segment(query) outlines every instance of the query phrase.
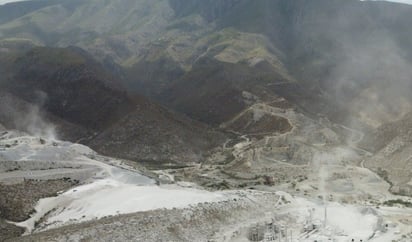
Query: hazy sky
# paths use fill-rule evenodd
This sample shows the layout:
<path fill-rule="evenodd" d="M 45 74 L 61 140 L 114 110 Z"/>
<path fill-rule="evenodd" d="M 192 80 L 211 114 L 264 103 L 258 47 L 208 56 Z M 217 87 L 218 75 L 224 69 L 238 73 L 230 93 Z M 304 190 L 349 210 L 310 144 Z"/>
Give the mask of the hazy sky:
<path fill-rule="evenodd" d="M 0 5 L 3 4 L 10 2 L 23 1 L 25 0 L 0 0 Z M 405 3 L 412 4 L 412 0 L 392 0 L 392 2 L 400 2 Z"/>
<path fill-rule="evenodd" d="M 10 2 L 14 2 L 21 1 L 23 0 L 0 0 L 0 5 L 3 4 Z"/>
<path fill-rule="evenodd" d="M 412 0 L 391 0 L 391 2 L 398 2 L 403 3 L 412 4 Z"/>

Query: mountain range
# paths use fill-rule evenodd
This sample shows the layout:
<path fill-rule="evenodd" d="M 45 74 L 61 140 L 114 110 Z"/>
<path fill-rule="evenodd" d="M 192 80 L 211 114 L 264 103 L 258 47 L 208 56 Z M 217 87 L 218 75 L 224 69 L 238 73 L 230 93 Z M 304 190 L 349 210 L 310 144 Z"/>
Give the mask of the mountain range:
<path fill-rule="evenodd" d="M 267 103 L 280 100 L 307 116 L 315 120 L 325 117 L 333 122 L 365 131 L 365 141 L 360 145 L 372 152 L 378 152 L 400 134 L 396 133 L 385 139 L 378 138 L 384 127 L 400 120 L 410 112 L 412 104 L 411 96 L 412 30 L 412 6 L 388 2 L 347 0 L 93 0 L 34 0 L 0 5 L 0 81 L 2 98 L 9 100 L 2 109 L 13 107 L 15 116 L 0 115 L 2 125 L 19 129 L 19 119 L 35 107 L 46 122 L 55 127 L 59 137 L 84 143 L 104 154 L 144 162 L 183 164 L 190 162 L 201 162 L 231 136 L 246 134 L 251 128 L 247 125 L 228 128 L 225 124 L 257 102 Z M 253 115 L 249 115 L 244 122 L 253 122 Z M 260 132 L 271 131 L 268 124 Z"/>

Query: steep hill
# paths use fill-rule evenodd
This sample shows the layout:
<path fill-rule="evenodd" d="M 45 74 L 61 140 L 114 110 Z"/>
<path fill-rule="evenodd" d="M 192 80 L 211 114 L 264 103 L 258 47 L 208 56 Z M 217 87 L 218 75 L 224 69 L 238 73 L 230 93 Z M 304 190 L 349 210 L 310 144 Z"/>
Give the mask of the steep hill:
<path fill-rule="evenodd" d="M 139 96 L 129 96 L 115 77 L 83 50 L 73 47 L 63 49 L 59 48 L 35 47 L 22 51 L 9 47 L 6 55 L 2 55 L 1 61 L 8 64 L 2 66 L 2 72 L 7 73 L 0 81 L 1 88 L 0 99 L 0 122 L 10 128 L 16 128 L 25 130 L 37 135 L 56 135 L 60 138 L 86 143 L 98 151 L 108 155 L 140 161 L 165 162 L 197 162 L 202 160 L 204 155 L 211 149 L 223 142 L 223 135 L 213 131 L 205 125 L 191 121 L 186 117 L 172 112 Z"/>
<path fill-rule="evenodd" d="M 295 0 L 291 1 L 275 0 L 254 1 L 250 0 L 194 1 L 173 0 L 103 1 L 49 1 L 40 0 L 22 5 L 21 11 L 12 11 L 18 3 L 0 7 L 0 11 L 11 11 L 0 23 L 0 38 L 26 38 L 39 44 L 65 47 L 71 45 L 79 46 L 90 52 L 103 63 L 116 63 L 125 68 L 122 80 L 129 91 L 146 95 L 200 120 L 209 121 L 200 114 L 195 113 L 187 103 L 202 105 L 205 100 L 212 100 L 220 94 L 210 87 L 202 86 L 202 98 L 181 98 L 189 79 L 200 82 L 196 77 L 204 57 L 214 60 L 205 70 L 214 68 L 214 63 L 222 63 L 220 72 L 227 73 L 225 78 L 218 74 L 208 78 L 210 82 L 221 83 L 230 93 L 247 91 L 259 96 L 280 95 L 299 105 L 308 112 L 315 114 L 321 112 L 340 122 L 352 123 L 353 119 L 360 120 L 361 125 L 376 127 L 383 123 L 399 118 L 406 113 L 404 102 L 411 103 L 407 94 L 410 90 L 409 81 L 412 50 L 409 44 L 412 39 L 412 33 L 409 27 L 412 21 L 412 8 L 406 5 L 383 2 L 348 0 Z M 207 110 L 211 112 L 211 124 L 227 119 L 232 113 L 221 115 L 217 102 L 208 104 Z M 247 64 L 249 71 L 248 77 L 238 81 L 236 72 Z M 238 95 L 225 95 L 223 102 L 242 103 Z M 384 101 L 384 106 L 372 108 L 375 96 Z M 255 64 L 265 62 L 265 81 L 261 81 L 262 69 Z M 389 118 L 385 114 L 394 107 L 403 106 Z M 393 100 L 392 95 L 401 92 L 402 102 Z M 397 84 L 388 88 L 387 79 Z M 234 113 L 243 107 L 239 103 Z M 285 84 L 280 86 L 275 85 L 280 81 Z M 268 83 L 272 84 L 271 88 L 266 88 Z M 366 103 L 360 106 L 355 103 Z"/>
<path fill-rule="evenodd" d="M 165 240 L 186 241 L 213 241 L 288 240 L 289 236 L 309 241 L 412 241 L 412 188 L 412 6 L 384 1 L 342 0 L 30 0 L 0 6 L 0 161 L 0 240 L 20 235 L 24 232 L 13 225 L 25 226 L 28 235 L 10 241 L 84 240 L 145 241 Z M 23 223 L 7 224 L 27 219 L 31 212 L 32 217 Z M 36 203 L 42 196 L 55 196 Z"/>
<path fill-rule="evenodd" d="M 132 116 L 130 106 L 134 101 L 124 97 L 122 85 L 132 94 L 143 95 L 191 118 L 216 126 L 229 121 L 255 102 L 270 102 L 282 97 L 297 107 L 304 114 L 316 119 L 320 116 L 325 116 L 330 120 L 369 132 L 385 124 L 398 120 L 411 110 L 412 104 L 411 96 L 412 34 L 410 27 L 412 20 L 412 7 L 407 5 L 377 1 L 337 0 L 229 0 L 211 1 L 159 0 L 57 1 L 38 0 L 21 6 L 21 11 L 15 11 L 17 3 L 0 7 L 0 12 L 11 12 L 0 21 L 0 39 L 10 41 L 30 41 L 36 44 L 61 47 L 80 46 L 100 62 L 99 66 L 105 68 L 103 76 L 96 75 L 96 79 L 103 80 L 98 100 L 89 100 L 85 90 L 96 84 L 92 82 L 80 89 L 82 98 L 77 104 L 75 94 L 68 95 L 75 106 L 82 102 L 93 103 L 92 107 L 105 107 L 100 110 L 82 109 L 83 114 L 90 113 L 94 115 L 79 115 L 77 119 L 57 101 L 49 102 L 47 108 L 72 123 L 99 130 L 103 127 L 110 127 L 127 115 Z M 16 59 L 14 68 L 27 69 L 23 59 Z M 80 64 L 67 69 L 68 72 L 85 71 Z M 38 63 L 35 51 L 23 58 Z M 13 84 L 10 89 L 20 93 L 26 87 Z M 56 78 L 44 72 L 38 75 L 43 80 Z M 107 94 L 113 99 L 103 105 L 100 100 Z M 29 71 L 15 77 L 26 79 Z M 384 146 L 376 139 L 377 151 Z M 53 98 L 58 90 L 47 90 Z M 46 64 L 39 62 L 37 70 Z M 99 137 L 110 137 L 109 132 Z M 118 114 L 113 114 L 112 110 L 120 110 Z M 37 82 L 33 85 L 42 85 L 41 81 Z M 116 78 L 108 77 L 115 73 Z"/>
<path fill-rule="evenodd" d="M 208 156 L 210 151 L 220 145 L 225 141 L 225 136 L 221 133 L 214 131 L 206 125 L 192 120 L 180 114 L 170 111 L 143 98 L 135 99 L 135 109 L 123 117 L 116 123 L 96 136 L 88 143 L 91 147 L 104 154 L 131 160 L 136 160 L 150 167 L 161 167 L 162 165 L 173 166 L 184 166 L 188 163 L 203 161 Z"/>
<path fill-rule="evenodd" d="M 115 78 L 107 72 L 86 53 L 78 48 L 68 48 L 64 49 L 50 48 L 38 48 L 36 47 L 14 58 L 12 65 L 8 71 L 12 73 L 10 78 L 2 84 L 2 88 L 27 101 L 44 107 L 48 111 L 68 121 L 93 130 L 98 130 L 106 127 L 133 108 L 133 104 L 120 88 L 119 83 L 116 84 Z"/>
<path fill-rule="evenodd" d="M 367 136 L 363 143 L 368 148 L 376 152 L 370 159 L 367 159 L 364 163 L 365 166 L 374 170 L 386 179 L 391 183 L 391 191 L 400 194 L 410 196 L 412 195 L 411 176 L 412 178 L 412 164 L 411 160 L 412 152 L 412 135 L 411 131 L 412 125 L 412 116 L 410 112 L 400 120 L 395 122 L 385 124 L 380 127 L 374 132 Z"/>

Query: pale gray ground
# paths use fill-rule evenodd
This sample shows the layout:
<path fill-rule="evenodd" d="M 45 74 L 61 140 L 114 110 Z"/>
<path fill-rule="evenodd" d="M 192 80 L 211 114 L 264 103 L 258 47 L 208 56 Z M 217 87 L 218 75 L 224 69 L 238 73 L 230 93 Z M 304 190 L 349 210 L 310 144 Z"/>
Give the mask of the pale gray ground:
<path fill-rule="evenodd" d="M 320 241 L 332 238 L 336 241 L 346 241 L 351 236 L 368 241 L 385 242 L 389 240 L 408 242 L 412 237 L 412 230 L 410 218 L 412 211 L 400 203 L 392 203 L 390 208 L 387 201 L 398 200 L 407 204 L 411 199 L 389 193 L 390 185 L 384 179 L 365 167 L 363 160 L 370 159 L 370 153 L 356 147 L 364 134 L 350 128 L 332 124 L 325 119 L 313 120 L 290 109 L 273 108 L 269 103 L 256 103 L 245 114 L 254 113 L 254 122 L 259 122 L 259 118 L 271 115 L 285 118 L 293 126 L 289 131 L 260 134 L 251 133 L 235 140 L 228 140 L 205 164 L 179 169 L 159 170 L 154 172 L 160 181 L 184 185 L 188 182 L 193 182 L 211 190 L 228 189 L 241 189 L 232 200 L 198 204 L 182 209 L 164 209 L 110 217 L 84 223 L 71 225 L 12 240 L 11 241 L 190 241 L 247 241 L 254 227 L 265 232 L 265 224 L 273 219 L 277 226 L 290 227 L 296 241 Z M 16 158 L 20 157 L 21 161 L 3 162 L 0 168 L 0 181 L 11 183 L 16 182 L 20 179 L 37 177 L 46 180 L 57 177 L 69 176 L 83 182 L 110 176 L 127 183 L 145 183 L 150 181 L 134 171 L 124 163 L 98 155 L 84 147 L 76 147 L 64 142 L 46 144 L 37 138 L 27 137 L 17 139 L 19 143 L 13 153 L 13 134 L 17 136 L 22 134 L 8 133 L 1 144 L 4 150 L 0 154 L 3 158 Z M 322 217 L 324 205 L 329 206 L 329 223 L 323 228 L 318 228 L 304 233 L 307 223 L 308 210 L 313 209 L 316 216 Z M 352 222 L 345 215 L 365 222 L 357 226 L 352 226 Z M 234 119 L 224 124 L 228 127 L 242 118 L 242 113 Z M 79 154 L 86 154 L 87 159 L 74 158 Z M 336 218 L 342 218 L 342 223 L 335 224 Z M 28 152 L 28 148 L 37 150 L 32 154 Z M 275 232 L 274 237 L 286 236 Z M 31 162 L 41 157 L 41 162 Z M 52 155 L 56 153 L 59 148 L 58 156 Z M 122 165 L 130 170 L 123 170 Z M 46 166 L 49 171 L 42 171 Z M 94 163 L 89 160 L 99 161 Z"/>

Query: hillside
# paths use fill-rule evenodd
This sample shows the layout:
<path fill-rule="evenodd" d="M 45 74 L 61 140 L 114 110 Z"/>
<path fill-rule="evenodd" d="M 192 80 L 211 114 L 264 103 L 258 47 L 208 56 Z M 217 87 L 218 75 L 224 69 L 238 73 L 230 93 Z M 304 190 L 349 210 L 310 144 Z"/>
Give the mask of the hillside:
<path fill-rule="evenodd" d="M 412 48 L 412 5 L 381 1 L 341 0 L 31 0 L 0 5 L 0 240 L 13 241 L 274 241 L 335 241 L 412 242 Z"/>
<path fill-rule="evenodd" d="M 62 107 L 63 101 L 60 97 L 48 103 L 48 108 L 67 121 L 97 130 L 110 126 L 131 110 L 130 102 L 120 90 L 126 89 L 129 95 L 142 95 L 188 117 L 216 127 L 232 119 L 251 105 L 283 98 L 297 107 L 304 114 L 316 119 L 320 116 L 324 116 L 332 121 L 369 132 L 386 123 L 396 121 L 409 112 L 412 105 L 410 84 L 412 52 L 409 44 L 412 39 L 412 33 L 409 27 L 412 20 L 412 6 L 382 2 L 348 0 L 295 0 L 291 1 L 275 0 L 252 1 L 248 0 L 194 1 L 173 0 L 103 1 L 53 1 L 39 0 L 34 2 L 9 4 L 0 7 L 0 11 L 7 12 L 0 22 L 0 40 L 10 43 L 27 41 L 34 45 L 43 45 L 67 48 L 74 52 L 82 51 L 71 46 L 81 47 L 98 61 L 94 65 L 106 70 L 94 72 L 109 88 L 104 87 L 96 100 L 89 100 L 86 92 L 77 94 L 95 85 L 91 80 L 89 84 L 68 95 L 75 106 L 81 103 L 94 103 L 90 109 L 82 109 L 83 115 L 73 115 L 73 111 Z M 23 59 L 37 62 L 36 52 L 32 51 L 16 62 L 14 68 L 27 69 Z M 83 72 L 80 62 L 66 70 Z M 41 78 L 62 82 L 45 72 Z M 106 98 L 106 94 L 116 97 L 102 105 L 101 100 Z M 57 68 L 39 63 L 34 69 L 45 68 Z M 35 73 L 25 72 L 16 78 L 25 78 Z M 46 53 L 54 58 L 59 62 L 59 53 Z M 15 92 L 21 92 L 25 87 L 14 86 Z M 51 90 L 51 99 L 59 90 Z M 67 87 L 78 84 L 66 83 Z"/>
<path fill-rule="evenodd" d="M 245 0 L 197 1 L 168 0 L 148 1 L 40 1 L 24 5 L 24 11 L 11 14 L 0 23 L 0 39 L 21 38 L 30 39 L 38 44 L 65 47 L 71 45 L 82 47 L 103 63 L 117 63 L 125 69 L 121 79 L 129 91 L 151 97 L 198 120 L 209 121 L 205 117 L 192 111 L 186 104 L 188 100 L 179 100 L 189 79 L 195 78 L 205 57 L 212 59 L 209 63 L 223 63 L 220 67 L 227 77 L 222 78 L 219 74 L 208 78 L 212 82 L 219 82 L 228 89 L 228 93 L 247 91 L 259 96 L 279 95 L 289 99 L 310 113 L 323 113 L 337 121 L 349 123 L 354 121 L 343 117 L 350 115 L 364 125 L 376 127 L 385 122 L 393 121 L 384 114 L 393 107 L 403 104 L 393 100 L 392 95 L 402 90 L 401 96 L 410 104 L 407 84 L 412 54 L 409 43 L 412 35 L 410 28 L 412 8 L 405 5 L 380 2 L 367 2 L 335 0 L 294 1 L 270 0 L 255 1 Z M 221 122 L 233 114 L 222 116 L 217 103 L 210 103 L 208 109 L 211 113 L 211 123 Z M 213 89 L 203 86 L 203 98 L 188 101 L 196 105 L 220 95 Z M 386 101 L 372 113 L 365 108 L 373 104 L 375 95 Z M 237 70 L 243 69 L 248 62 L 250 74 L 239 81 L 235 80 Z M 223 102 L 241 103 L 239 95 L 226 95 Z M 265 64 L 265 77 L 261 76 L 262 69 L 255 65 L 263 60 Z M 396 88 L 387 88 L 384 82 L 389 79 L 396 83 Z M 403 107 L 392 115 L 398 118 L 406 113 Z M 9 9 L 14 5 L 0 7 L 0 12 Z M 242 108 L 242 104 L 236 104 L 235 112 Z M 355 105 L 360 102 L 366 103 L 363 108 Z M 276 86 L 281 81 L 284 85 Z"/>
<path fill-rule="evenodd" d="M 169 162 L 197 162 L 202 160 L 207 152 L 224 141 L 222 135 L 213 131 L 205 125 L 191 121 L 187 117 L 171 112 L 141 96 L 129 96 L 115 77 L 83 50 L 74 47 L 62 48 L 33 47 L 25 51 L 17 51 L 10 47 L 6 55 L 2 55 L 2 61 L 9 63 L 3 66 L 3 71 L 8 74 L 2 78 L 0 84 L 2 89 L 0 94 L 1 104 L 0 120 L 6 127 L 24 130 L 36 135 L 46 135 L 89 144 L 96 150 L 108 155 L 139 161 L 146 161 L 158 163 Z"/>

